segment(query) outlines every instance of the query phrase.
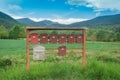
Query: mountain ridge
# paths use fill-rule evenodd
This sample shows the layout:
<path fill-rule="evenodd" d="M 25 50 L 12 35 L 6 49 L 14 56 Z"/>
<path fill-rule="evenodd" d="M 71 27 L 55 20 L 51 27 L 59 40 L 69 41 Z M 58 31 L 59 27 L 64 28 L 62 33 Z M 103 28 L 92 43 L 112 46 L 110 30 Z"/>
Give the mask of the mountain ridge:
<path fill-rule="evenodd" d="M 120 14 L 110 15 L 100 16 L 86 21 L 78 22 L 66 25 L 67 24 L 61 24 L 57 22 L 54 22 L 49 20 L 45 20 L 36 22 L 28 18 L 15 19 L 8 15 L 2 12 L 0 12 L 0 27 L 2 25 L 6 27 L 6 28 L 10 28 L 15 25 L 18 24 L 22 24 L 26 26 L 33 26 L 40 27 L 38 26 L 45 27 L 81 27 L 85 26 L 90 27 L 103 26 L 112 25 L 110 26 L 116 25 L 120 25 Z"/>
<path fill-rule="evenodd" d="M 17 21 L 28 26 L 40 26 L 53 27 L 51 26 L 59 27 L 63 25 L 65 24 L 59 24 L 58 22 L 54 22 L 49 20 L 45 20 L 39 21 L 37 22 L 32 20 L 28 18 L 23 18 L 19 19 L 16 19 Z"/>
<path fill-rule="evenodd" d="M 0 11 L 0 25 L 2 25 L 6 27 L 6 28 L 10 28 L 15 25 L 17 24 L 21 24 L 15 20 L 15 19 L 8 15 Z"/>
<path fill-rule="evenodd" d="M 100 16 L 86 21 L 78 22 L 68 25 L 69 26 L 79 26 L 77 25 L 82 26 L 98 26 L 102 25 L 103 26 L 110 25 L 114 25 L 118 24 L 119 26 L 120 22 L 120 14 L 115 14 L 117 15 L 110 15 Z"/>

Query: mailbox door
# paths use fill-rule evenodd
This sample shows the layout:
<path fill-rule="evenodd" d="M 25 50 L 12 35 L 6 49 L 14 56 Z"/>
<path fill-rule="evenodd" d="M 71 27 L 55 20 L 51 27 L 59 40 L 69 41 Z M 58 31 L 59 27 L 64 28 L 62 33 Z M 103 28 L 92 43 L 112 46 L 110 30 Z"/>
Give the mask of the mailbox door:
<path fill-rule="evenodd" d="M 72 33 L 71 35 L 68 35 L 68 43 L 73 44 L 75 41 L 75 37 Z"/>
<path fill-rule="evenodd" d="M 48 34 L 40 34 L 40 43 L 43 44 L 47 44 L 48 42 Z"/>
<path fill-rule="evenodd" d="M 61 56 L 65 56 L 66 54 L 66 46 L 60 46 L 58 49 L 58 54 Z"/>
<path fill-rule="evenodd" d="M 59 37 L 59 43 L 66 43 L 66 35 L 64 34 L 60 34 Z"/>
<path fill-rule="evenodd" d="M 83 36 L 84 35 L 80 34 L 76 36 L 76 43 L 83 43 Z"/>
<path fill-rule="evenodd" d="M 51 34 L 50 37 L 50 43 L 52 44 L 56 44 L 57 42 L 57 35 L 55 34 Z"/>
<path fill-rule="evenodd" d="M 38 34 L 34 33 L 31 33 L 29 37 L 30 38 L 29 41 L 31 44 L 38 44 Z"/>

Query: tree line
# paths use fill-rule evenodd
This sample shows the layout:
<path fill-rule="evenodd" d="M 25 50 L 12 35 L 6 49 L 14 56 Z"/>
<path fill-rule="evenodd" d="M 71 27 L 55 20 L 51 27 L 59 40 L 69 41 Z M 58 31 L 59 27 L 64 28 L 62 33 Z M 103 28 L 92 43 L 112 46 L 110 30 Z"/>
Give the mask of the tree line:
<path fill-rule="evenodd" d="M 120 25 L 114 25 L 116 26 L 108 27 L 105 26 L 101 27 L 91 27 L 87 29 L 87 40 L 90 41 L 105 41 L 109 42 L 120 41 Z M 0 26 L 0 39 L 16 39 L 25 38 L 26 36 L 25 28 L 26 30 L 25 26 L 17 25 L 14 26 L 10 29 L 5 28 L 4 26 Z M 52 33 L 54 33 L 57 31 L 52 31 Z"/>
<path fill-rule="evenodd" d="M 14 26 L 10 29 L 5 28 L 4 26 L 0 26 L 0 39 L 14 39 L 25 38 L 26 32 L 25 31 L 25 27 L 20 25 L 16 25 Z"/>
<path fill-rule="evenodd" d="M 111 42 L 120 41 L 120 25 L 116 25 L 114 26 L 110 27 L 112 26 L 107 27 L 109 26 L 105 27 L 107 26 L 97 27 L 89 28 L 87 32 L 87 40 L 90 41 L 100 41 Z"/>

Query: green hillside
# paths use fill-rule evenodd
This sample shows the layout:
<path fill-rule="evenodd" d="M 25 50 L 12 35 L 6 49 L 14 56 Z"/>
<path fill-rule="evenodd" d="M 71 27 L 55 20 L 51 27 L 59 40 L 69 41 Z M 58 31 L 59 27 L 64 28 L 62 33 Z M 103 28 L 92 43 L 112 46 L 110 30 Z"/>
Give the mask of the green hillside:
<path fill-rule="evenodd" d="M 103 26 L 109 26 L 120 25 L 120 14 L 115 14 L 117 15 L 113 15 L 101 16 L 97 17 L 93 19 L 81 22 L 74 23 L 69 25 L 69 26 L 74 27 L 72 26 L 76 27 L 85 26 L 89 27 L 93 27 L 100 26 L 98 27 Z"/>
<path fill-rule="evenodd" d="M 2 12 L 0 12 L 0 27 L 1 25 L 7 27 L 5 28 L 10 28 L 17 24 L 21 24 L 19 23 L 14 19 L 10 16 Z"/>

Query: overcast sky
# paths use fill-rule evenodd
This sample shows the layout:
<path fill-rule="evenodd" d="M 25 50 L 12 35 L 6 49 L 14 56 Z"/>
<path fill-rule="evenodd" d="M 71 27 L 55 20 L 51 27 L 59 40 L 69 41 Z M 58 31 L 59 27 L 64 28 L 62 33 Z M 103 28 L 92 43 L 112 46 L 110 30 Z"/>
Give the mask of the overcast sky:
<path fill-rule="evenodd" d="M 120 0 L 0 0 L 0 11 L 1 11 L 8 14 L 14 18 L 20 18 L 27 17 L 31 19 L 36 21 L 40 21 L 45 19 L 67 24 L 80 21 L 86 20 L 94 18 L 98 16 L 107 15 L 117 14 L 120 13 Z"/>

